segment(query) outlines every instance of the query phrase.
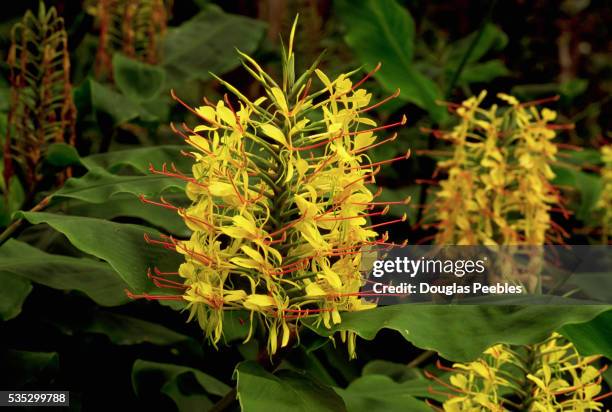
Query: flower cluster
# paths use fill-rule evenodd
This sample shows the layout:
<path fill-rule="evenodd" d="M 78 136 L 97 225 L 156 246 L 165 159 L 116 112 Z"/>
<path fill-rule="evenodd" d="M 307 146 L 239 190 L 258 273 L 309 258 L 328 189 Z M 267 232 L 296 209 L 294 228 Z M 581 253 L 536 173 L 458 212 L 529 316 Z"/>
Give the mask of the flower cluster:
<path fill-rule="evenodd" d="M 440 190 L 436 192 L 436 223 L 439 229 L 435 242 L 439 244 L 492 245 L 540 245 L 554 239 L 560 240 L 564 232 L 551 221 L 549 214 L 553 205 L 559 203 L 558 193 L 550 182 L 554 175 L 550 166 L 555 160 L 557 148 L 552 141 L 555 137 L 555 130 L 563 126 L 550 124 L 556 117 L 556 113 L 546 108 L 538 110 L 534 102 L 522 104 L 512 96 L 498 93 L 498 98 L 507 103 L 500 107 L 493 105 L 487 109 L 480 107 L 486 95 L 484 91 L 480 95 L 469 98 L 455 108 L 454 112 L 459 118 L 459 124 L 450 131 L 437 133 L 438 137 L 450 141 L 454 147 L 452 158 L 439 163 L 439 168 L 447 171 L 448 177 L 440 183 Z"/>
<path fill-rule="evenodd" d="M 41 169 L 43 161 L 51 144 L 58 143 L 67 143 L 74 146 L 76 139 L 76 107 L 73 100 L 73 90 L 70 78 L 70 62 L 68 44 L 68 37 L 63 18 L 59 16 L 55 7 L 46 8 L 44 2 L 40 2 L 39 9 L 36 14 L 28 10 L 21 21 L 14 25 L 11 31 L 11 45 L 6 63 L 9 70 L 10 91 L 9 108 L 3 154 L 3 169 L 4 187 L 8 196 L 10 183 L 15 176 L 20 176 L 28 197 L 32 197 L 38 186 L 45 177 Z M 59 183 L 70 176 L 70 169 L 58 174 Z"/>
<path fill-rule="evenodd" d="M 602 189 L 601 196 L 596 206 L 598 208 L 603 211 L 602 225 L 603 239 L 604 244 L 608 244 L 612 230 L 612 145 L 602 146 L 601 153 L 604 164 L 601 172 L 602 180 Z"/>
<path fill-rule="evenodd" d="M 396 137 L 376 143 L 376 132 L 404 124 L 406 120 L 381 127 L 366 114 L 381 103 L 370 105 L 371 94 L 359 86 L 373 73 L 355 84 L 347 73 L 331 80 L 314 65 L 297 80 L 293 70 L 292 33 L 284 61 L 283 81 L 279 85 L 248 55 L 240 53 L 244 68 L 262 85 L 265 95 L 253 101 L 225 81 L 218 79 L 236 97 L 234 102 L 226 95 L 224 100 L 192 108 L 173 94 L 174 98 L 200 119 L 201 125 L 174 130 L 193 148 L 187 155 L 193 158 L 192 176 L 165 166 L 152 172 L 186 180 L 186 193 L 193 204 L 187 208 L 177 208 L 166 202 L 144 201 L 175 209 L 193 232 L 189 240 L 172 239 L 148 240 L 184 254 L 185 261 L 176 274 L 157 273 L 151 277 L 160 285 L 180 289 L 193 318 L 197 318 L 208 339 L 215 345 L 222 337 L 224 310 L 245 310 L 265 325 L 268 332 L 268 353 L 272 354 L 289 343 L 297 331 L 297 325 L 305 319 L 329 328 L 341 321 L 341 312 L 365 310 L 376 306 L 361 299 L 360 292 L 363 282 L 360 271 L 362 246 L 389 245 L 386 233 L 379 237 L 375 229 L 406 218 L 371 225 L 370 217 L 385 215 L 389 204 L 406 202 L 374 202 L 375 197 L 366 184 L 371 183 L 383 164 L 403 159 L 409 155 L 375 163 L 369 160 L 367 151 Z M 355 334 L 345 332 L 342 337 L 348 344 L 351 357 L 355 352 Z M 314 76 L 323 84 L 320 90 L 312 92 Z M 169 280 L 168 275 L 179 275 L 180 281 Z"/>
<path fill-rule="evenodd" d="M 120 52 L 131 58 L 148 63 L 153 64 L 159 60 L 160 43 L 166 31 L 167 22 L 172 6 L 172 1 L 164 0 L 87 0 L 85 4 L 86 10 L 95 17 L 99 32 L 99 41 L 96 56 L 95 68 L 96 76 L 112 78 L 112 60 L 114 53 Z"/>
<path fill-rule="evenodd" d="M 592 365 L 600 356 L 580 357 L 572 343 L 567 342 L 560 334 L 556 333 L 541 343 L 532 346 L 511 348 L 505 345 L 497 345 L 487 349 L 482 357 L 474 362 L 453 364 L 453 368 L 440 367 L 452 372 L 449 380 L 450 384 L 427 374 L 450 390 L 449 399 L 443 403 L 443 410 L 447 412 L 506 411 L 510 410 L 525 411 L 601 411 L 603 406 L 601 401 L 610 394 L 600 395 L 602 378 L 605 368 L 599 369 Z"/>

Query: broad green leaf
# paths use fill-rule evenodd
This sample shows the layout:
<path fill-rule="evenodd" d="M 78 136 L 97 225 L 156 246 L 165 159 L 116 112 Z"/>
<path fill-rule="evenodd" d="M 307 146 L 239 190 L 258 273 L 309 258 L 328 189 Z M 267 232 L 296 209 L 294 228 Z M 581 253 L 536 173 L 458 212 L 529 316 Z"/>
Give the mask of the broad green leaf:
<path fill-rule="evenodd" d="M 91 203 L 79 200 L 67 200 L 46 210 L 53 212 L 60 210 L 64 213 L 71 215 L 111 220 L 121 217 L 128 217 L 141 219 L 160 229 L 165 232 L 181 237 L 188 237 L 191 233 L 177 212 L 153 205 L 145 204 L 133 194 L 115 194 L 108 201 L 101 203 Z M 163 194 L 164 199 L 172 203 L 180 204 L 185 200 L 185 196 L 184 192 L 177 192 L 173 190 L 166 190 Z"/>
<path fill-rule="evenodd" d="M 132 59 L 120 53 L 115 53 L 112 60 L 113 70 L 113 76 L 115 83 L 121 92 L 126 96 L 136 101 L 145 101 L 151 99 L 160 93 L 165 79 L 165 72 L 161 68 Z"/>
<path fill-rule="evenodd" d="M 508 36 L 497 26 L 487 23 L 483 29 L 476 44 L 474 46 L 466 63 L 474 63 L 480 60 L 487 53 L 492 50 L 501 50 L 508 44 Z M 474 32 L 455 42 L 449 46 L 449 57 L 447 61 L 448 68 L 452 70 L 456 69 L 464 57 L 478 32 Z"/>
<path fill-rule="evenodd" d="M 250 53 L 254 51 L 262 38 L 265 26 L 262 22 L 241 16 L 225 13 L 216 5 L 208 5 L 198 14 L 178 27 L 169 29 L 164 39 L 163 46 L 163 65 L 168 75 L 169 83 L 183 83 L 187 81 L 196 79 L 203 80 L 210 78 L 210 72 L 221 74 L 237 67 L 240 63 L 235 51 L 235 47 L 246 53 Z"/>
<path fill-rule="evenodd" d="M 6 321 L 18 316 L 27 297 L 31 291 L 32 287 L 29 281 L 14 274 L 9 272 L 6 272 L 2 269 L 5 264 L 3 259 L 0 263 L 0 320 Z"/>
<path fill-rule="evenodd" d="M 104 306 L 115 306 L 123 304 L 129 301 L 124 291 L 127 285 L 107 263 L 90 259 L 70 257 L 46 253 L 25 243 L 10 238 L 6 243 L 0 247 L 0 278 L 10 278 L 10 282 L 20 281 L 29 284 L 28 280 L 56 289 L 65 290 L 76 290 L 84 293 L 97 303 Z M 17 286 L 9 287 L 3 280 L 4 290 L 18 290 Z"/>
<path fill-rule="evenodd" d="M 145 174 L 149 174 L 149 168 L 152 164 L 155 168 L 160 169 L 164 163 L 169 164 L 175 164 L 178 169 L 185 173 L 190 173 L 193 161 L 181 154 L 181 151 L 189 151 L 192 146 L 184 145 L 163 145 L 151 147 L 141 147 L 133 149 L 127 149 L 92 155 L 82 158 L 81 162 L 86 168 L 91 169 L 98 167 L 105 169 L 112 173 L 116 172 L 126 165 L 136 170 Z"/>
<path fill-rule="evenodd" d="M 480 63 L 475 63 L 470 65 L 463 70 L 458 81 L 459 84 L 479 83 L 488 83 L 499 77 L 508 76 L 510 75 L 510 71 L 501 60 L 496 59 Z"/>
<path fill-rule="evenodd" d="M 560 332 L 576 345 L 579 352 L 583 355 L 594 355 L 599 354 L 605 356 L 609 359 L 612 359 L 612 311 L 607 311 L 588 322 L 577 324 L 566 325 L 561 328 Z"/>
<path fill-rule="evenodd" d="M 108 312 L 96 311 L 95 312 L 78 314 L 72 317 L 63 319 L 58 319 L 53 321 L 63 332 L 70 335 L 83 333 L 83 332 L 106 335 L 114 345 L 136 345 L 144 343 L 150 343 L 161 346 L 176 345 L 182 342 L 188 341 L 190 338 L 167 328 L 159 324 L 128 316 Z"/>
<path fill-rule="evenodd" d="M 249 334 L 250 323 L 249 319 L 250 315 L 248 311 L 224 311 L 223 316 L 223 333 L 225 342 L 230 343 L 237 340 L 244 340 Z M 257 322 L 255 318 L 253 322 Z"/>
<path fill-rule="evenodd" d="M 441 99 L 441 94 L 436 84 L 416 69 L 413 63 L 415 29 L 413 20 L 408 11 L 402 7 L 394 0 L 339 0 L 335 2 L 337 13 L 340 17 L 346 29 L 345 40 L 367 70 L 371 70 L 381 61 L 382 67 L 374 76 L 388 92 L 393 92 L 399 87 L 401 99 L 411 102 L 428 111 L 437 122 L 445 116 L 445 109 L 436 104 L 436 100 Z"/>
<path fill-rule="evenodd" d="M 0 375 L 0 386 L 7 388 L 20 388 L 25 385 L 35 383 L 49 385 L 59 370 L 59 358 L 57 352 L 38 352 L 10 350 L 0 351 L 0 365 L 2 365 L 2 372 Z"/>
<path fill-rule="evenodd" d="M 75 97 L 85 109 L 89 108 L 96 112 L 106 113 L 111 118 L 114 125 L 119 125 L 138 118 L 144 121 L 155 121 L 159 120 L 158 116 L 147 109 L 143 106 L 120 93 L 103 84 L 99 83 L 92 79 L 87 79 L 75 92 Z"/>
<path fill-rule="evenodd" d="M 240 364 L 236 370 L 238 398 L 243 411 L 256 412 L 279 411 L 312 412 L 321 412 L 325 411 L 338 412 L 347 410 L 341 398 L 329 387 L 323 385 L 309 378 L 305 375 L 293 371 L 281 370 L 274 374 L 268 372 L 260 365 L 251 361 L 247 361 Z"/>
<path fill-rule="evenodd" d="M 343 314 L 341 323 L 335 326 L 331 331 L 344 330 L 353 331 L 363 338 L 370 340 L 374 338 L 379 330 L 384 328 L 398 331 L 404 338 L 419 348 L 434 350 L 446 359 L 462 362 L 474 360 L 486 349 L 498 343 L 515 344 L 519 345 L 533 343 L 543 340 L 552 332 L 567 324 L 587 322 L 612 307 L 606 306 L 533 305 L 529 306 L 423 305 L 398 304 L 364 311 Z M 315 331 L 325 335 L 331 332 L 321 327 Z"/>
<path fill-rule="evenodd" d="M 132 370 L 132 384 L 135 392 L 140 398 L 155 399 L 160 392 L 173 400 L 179 411 L 207 411 L 213 404 L 209 396 L 222 397 L 232 389 L 228 385 L 199 370 L 185 366 L 155 362 L 138 359 L 134 364 Z"/>
<path fill-rule="evenodd" d="M 102 203 L 107 201 L 116 195 L 128 193 L 137 197 L 142 194 L 146 197 L 158 197 L 167 190 L 173 188 L 177 188 L 182 189 L 185 184 L 182 180 L 172 177 L 161 175 L 145 175 L 127 176 L 111 174 L 100 168 L 94 168 L 82 177 L 68 179 L 62 188 L 54 193 L 51 198 L 70 198 L 93 203 Z"/>
<path fill-rule="evenodd" d="M 136 293 L 148 292 L 157 294 L 168 293 L 166 289 L 156 288 L 147 276 L 147 269 L 157 267 L 163 270 L 173 271 L 177 269 L 183 259 L 175 253 L 154 245 L 148 245 L 143 238 L 145 233 L 155 238 L 159 236 L 159 232 L 151 228 L 130 224 L 121 224 L 104 220 L 85 217 L 80 217 L 38 212 L 18 212 L 19 216 L 34 224 L 46 223 L 56 230 L 64 234 L 74 246 L 84 252 L 97 257 L 108 262 L 119 275 L 129 286 L 132 291 Z"/>
<path fill-rule="evenodd" d="M 355 380 L 345 389 L 335 388 L 336 392 L 343 398 L 348 411 L 353 412 L 370 412 L 376 410 L 382 410 L 390 412 L 403 412 L 408 411 L 421 412 L 429 412 L 433 409 L 422 400 L 415 398 L 415 396 L 432 397 L 428 390 L 432 383 L 424 379 L 416 380 L 411 380 L 401 383 L 394 382 L 391 378 L 383 375 L 366 375 Z"/>
<path fill-rule="evenodd" d="M 136 103 L 127 98 L 120 93 L 91 79 L 88 82 L 90 87 L 91 105 L 96 112 L 101 112 L 106 113 L 112 118 L 114 125 L 119 125 L 137 118 L 141 115 L 142 111 L 141 107 Z"/>
<path fill-rule="evenodd" d="M 408 380 L 421 379 L 422 375 L 421 371 L 417 368 L 409 367 L 405 364 L 397 363 L 380 359 L 376 359 L 367 363 L 362 370 L 362 375 L 384 375 L 397 382 L 403 382 Z"/>
<path fill-rule="evenodd" d="M 65 143 L 55 143 L 50 145 L 47 151 L 46 156 L 46 161 L 53 166 L 62 167 L 79 164 L 80 162 L 80 158 L 77 151 L 74 146 L 69 145 Z"/>

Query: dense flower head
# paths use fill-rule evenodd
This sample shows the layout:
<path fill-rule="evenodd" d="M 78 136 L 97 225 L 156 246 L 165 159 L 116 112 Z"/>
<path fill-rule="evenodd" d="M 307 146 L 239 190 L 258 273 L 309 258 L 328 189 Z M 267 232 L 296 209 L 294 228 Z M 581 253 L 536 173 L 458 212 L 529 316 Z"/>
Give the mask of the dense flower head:
<path fill-rule="evenodd" d="M 378 131 L 404 124 L 405 119 L 395 124 L 379 126 L 369 116 L 371 94 L 360 87 L 365 79 L 355 83 L 347 73 L 331 80 L 314 65 L 296 81 L 293 71 L 292 33 L 284 59 L 283 81 L 279 85 L 250 56 L 240 53 L 245 68 L 260 83 L 266 94 L 253 101 L 225 81 L 218 79 L 233 94 L 234 102 L 227 96 L 215 104 L 205 101 L 204 105 L 194 108 L 175 98 L 199 118 L 200 124 L 192 129 L 184 125 L 182 130 L 175 129 L 192 148 L 187 155 L 193 158 L 192 176 L 167 168 L 151 171 L 187 180 L 186 193 L 192 203 L 188 208 L 176 208 L 193 234 L 188 240 L 167 239 L 149 241 L 162 244 L 184 255 L 185 261 L 178 270 L 180 280 L 166 285 L 184 290 L 182 297 L 210 341 L 215 344 L 222 338 L 224 310 L 245 310 L 265 325 L 268 332 L 268 352 L 272 354 L 289 343 L 299 323 L 306 319 L 329 328 L 341 321 L 341 312 L 366 310 L 375 306 L 359 297 L 363 282 L 360 271 L 362 246 L 388 244 L 386 234 L 380 235 L 373 229 L 405 219 L 372 225 L 369 218 L 386 214 L 389 203 L 376 202 L 367 184 L 372 183 L 382 164 L 403 159 L 409 155 L 376 163 L 370 162 L 367 149 L 395 138 L 376 143 Z M 355 334 L 343 333 L 342 338 L 348 341 L 350 354 L 354 355 Z M 311 93 L 317 78 L 323 86 Z"/>
<path fill-rule="evenodd" d="M 436 192 L 436 202 L 435 219 L 439 229 L 436 239 L 436 244 L 495 245 L 540 245 L 552 240 L 561 241 L 562 229 L 555 227 L 549 216 L 553 205 L 560 203 L 558 193 L 550 182 L 555 177 L 550 165 L 556 160 L 557 146 L 552 142 L 556 134 L 555 130 L 561 126 L 550 123 L 556 119 L 556 113 L 546 108 L 538 109 L 534 103 L 521 103 L 514 97 L 504 94 L 497 94 L 504 104 L 483 108 L 482 103 L 486 95 L 484 91 L 479 95 L 471 97 L 453 110 L 460 121 L 453 129 L 438 136 L 451 142 L 454 150 L 451 158 L 439 163 L 439 168 L 447 172 L 448 177 L 440 183 L 440 190 Z"/>
<path fill-rule="evenodd" d="M 555 332 L 547 339 L 539 344 L 523 347 L 510 347 L 506 345 L 496 345 L 486 350 L 480 359 L 467 363 L 455 363 L 452 368 L 440 367 L 451 372 L 448 383 L 429 375 L 448 388 L 452 392 L 447 394 L 449 399 L 443 403 L 443 410 L 447 412 L 521 411 L 546 412 L 569 411 L 601 411 L 603 406 L 602 400 L 611 394 L 600 394 L 602 387 L 602 373 L 606 370 L 596 368 L 593 364 L 600 356 L 580 356 L 573 345 Z"/>

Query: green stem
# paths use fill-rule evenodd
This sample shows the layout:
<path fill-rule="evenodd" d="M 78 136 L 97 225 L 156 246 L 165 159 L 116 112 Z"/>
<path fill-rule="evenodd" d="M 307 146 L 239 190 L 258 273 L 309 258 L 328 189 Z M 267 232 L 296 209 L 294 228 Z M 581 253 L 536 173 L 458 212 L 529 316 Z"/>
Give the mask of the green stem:
<path fill-rule="evenodd" d="M 228 393 L 209 409 L 209 412 L 219 412 L 223 411 L 229 407 L 233 403 L 237 400 L 237 387 L 233 387 Z"/>
<path fill-rule="evenodd" d="M 2 245 L 19 227 L 23 221 L 23 219 L 18 219 L 10 224 L 0 235 L 0 245 Z M 28 211 L 33 212 L 39 211 L 48 205 L 50 198 L 46 197 L 31 209 Z"/>

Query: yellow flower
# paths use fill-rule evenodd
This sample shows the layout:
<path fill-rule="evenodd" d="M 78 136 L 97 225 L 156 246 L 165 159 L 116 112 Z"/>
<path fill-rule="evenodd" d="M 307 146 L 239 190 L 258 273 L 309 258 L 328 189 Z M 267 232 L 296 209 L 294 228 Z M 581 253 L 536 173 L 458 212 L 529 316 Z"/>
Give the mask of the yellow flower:
<path fill-rule="evenodd" d="M 233 95 L 235 102 L 228 97 L 214 105 L 208 104 L 194 109 L 173 97 L 201 119 L 201 124 L 185 131 L 176 130 L 192 148 L 189 155 L 194 161 L 192 177 L 167 168 L 153 172 L 173 176 L 187 181 L 187 194 L 193 205 L 186 208 L 174 208 L 192 231 L 190 239 L 155 242 L 182 253 L 186 262 L 178 271 L 182 282 L 171 286 L 185 291 L 178 298 L 187 300 L 192 318 L 197 317 L 207 337 L 215 344 L 222 338 L 223 310 L 246 310 L 268 329 L 268 350 L 271 356 L 279 347 L 287 346 L 303 321 L 330 328 L 342 320 L 342 312 L 365 310 L 376 306 L 361 299 L 360 251 L 362 247 L 387 241 L 368 226 L 370 216 L 383 216 L 388 210 L 384 202 L 376 202 L 366 183 L 372 182 L 381 164 L 404 159 L 406 156 L 372 164 L 365 152 L 377 139 L 376 133 L 405 123 L 405 119 L 395 124 L 380 126 L 365 115 L 372 95 L 344 74 L 332 81 L 316 67 L 298 78 L 292 71 L 293 52 L 290 46 L 285 56 L 283 82 L 279 85 L 250 56 L 240 53 L 243 63 L 261 86 L 266 96 L 252 102 L 232 85 L 218 79 Z M 348 343 L 350 357 L 354 356 L 356 335 L 344 332 L 342 339 Z M 312 81 L 321 80 L 322 88 L 318 90 Z"/>
<path fill-rule="evenodd" d="M 601 371 L 591 365 L 598 357 L 581 357 L 572 344 L 568 342 L 559 334 L 555 333 L 543 342 L 532 346 L 511 348 L 505 345 L 496 345 L 486 350 L 480 359 L 466 364 L 458 363 L 453 365 L 453 373 L 447 382 L 454 391 L 443 404 L 444 411 L 506 411 L 508 406 L 516 410 L 522 410 L 531 412 L 594 411 L 601 411 L 603 405 L 599 400 L 608 395 L 599 395 L 601 391 Z M 524 357 L 525 352 L 530 355 Z"/>
<path fill-rule="evenodd" d="M 541 245 L 554 235 L 548 215 L 553 205 L 559 203 L 558 195 L 549 181 L 555 177 L 550 166 L 556 159 L 556 147 L 551 141 L 555 136 L 554 128 L 547 123 L 556 118 L 556 113 L 545 108 L 540 111 L 528 103 L 523 105 L 514 97 L 504 94 L 497 95 L 509 105 L 499 107 L 495 104 L 486 110 L 480 106 L 487 92 L 483 92 L 477 97 L 470 97 L 455 110 L 460 123 L 451 130 L 440 136 L 453 144 L 452 158 L 439 163 L 439 168 L 447 171 L 448 178 L 440 182 L 440 189 L 436 194 L 435 219 L 440 229 L 435 240 L 436 244 Z"/>

